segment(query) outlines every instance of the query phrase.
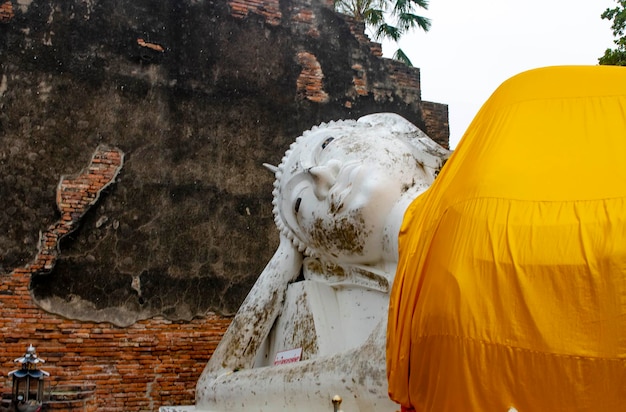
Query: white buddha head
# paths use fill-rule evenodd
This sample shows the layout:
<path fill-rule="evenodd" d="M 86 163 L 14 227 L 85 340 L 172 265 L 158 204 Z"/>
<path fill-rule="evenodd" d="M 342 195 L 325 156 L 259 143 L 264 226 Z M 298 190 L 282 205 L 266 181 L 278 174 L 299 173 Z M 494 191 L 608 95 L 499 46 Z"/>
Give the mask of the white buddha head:
<path fill-rule="evenodd" d="M 356 264 L 374 264 L 382 259 L 384 229 L 390 214 L 401 197 L 408 193 L 415 195 L 429 187 L 449 152 L 438 145 L 407 120 L 395 114 L 383 113 L 363 117 L 358 120 L 339 121 L 322 124 L 307 131 L 292 144 L 275 171 L 274 208 L 275 220 L 282 234 L 288 237 L 304 255 L 317 257 L 328 262 Z"/>

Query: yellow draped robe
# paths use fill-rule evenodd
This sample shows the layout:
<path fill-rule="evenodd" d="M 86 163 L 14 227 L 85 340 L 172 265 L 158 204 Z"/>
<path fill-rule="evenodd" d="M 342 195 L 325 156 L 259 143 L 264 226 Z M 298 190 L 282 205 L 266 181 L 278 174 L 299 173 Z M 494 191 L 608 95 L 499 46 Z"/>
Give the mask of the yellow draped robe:
<path fill-rule="evenodd" d="M 390 397 L 405 408 L 420 411 L 506 411 L 514 407 L 518 412 L 583 411 L 626 411 L 626 67 L 572 67 L 541 68 L 517 75 L 501 85 L 481 109 L 432 187 L 412 203 L 405 215 L 400 234 L 399 264 L 391 296 L 387 340 L 387 367 Z"/>

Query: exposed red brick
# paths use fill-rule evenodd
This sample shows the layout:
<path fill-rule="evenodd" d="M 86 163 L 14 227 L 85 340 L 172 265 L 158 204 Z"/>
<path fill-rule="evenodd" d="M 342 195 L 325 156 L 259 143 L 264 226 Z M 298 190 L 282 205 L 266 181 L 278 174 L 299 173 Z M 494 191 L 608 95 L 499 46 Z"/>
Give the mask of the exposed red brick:
<path fill-rule="evenodd" d="M 13 6 L 11 1 L 5 1 L 4 3 L 0 4 L 0 23 L 6 23 L 13 19 L 14 15 Z"/>
<path fill-rule="evenodd" d="M 53 388 L 46 410 L 74 412 L 157 410 L 160 405 L 194 404 L 195 385 L 204 367 L 229 324 L 230 319 L 210 313 L 203 318 L 180 324 L 161 318 L 140 321 L 128 328 L 119 328 L 106 323 L 83 322 L 67 319 L 45 312 L 33 303 L 28 286 L 32 275 L 53 268 L 58 253 L 57 244 L 62 237 L 73 230 L 82 216 L 97 200 L 101 191 L 113 182 L 123 163 L 123 153 L 117 149 L 110 149 L 103 146 L 96 150 L 89 166 L 76 176 L 62 177 L 57 188 L 57 204 L 63 217 L 41 235 L 39 252 L 31 264 L 14 270 L 0 285 L 0 306 L 2 310 L 0 325 L 5 344 L 0 347 L 0 368 L 5 379 L 0 379 L 0 391 L 6 399 L 12 388 L 6 372 L 16 368 L 12 361 L 22 355 L 29 344 L 33 344 L 37 349 L 39 356 L 47 361 L 42 368 L 50 373 L 48 388 Z"/>
<path fill-rule="evenodd" d="M 449 134 L 448 111 L 448 106 L 444 104 L 423 101 L 421 106 L 422 108 L 422 114 L 429 136 L 438 143 L 444 147 L 449 148 Z"/>
<path fill-rule="evenodd" d="M 372 54 L 377 57 L 382 57 L 383 53 L 381 43 L 373 42 L 365 32 L 365 23 L 357 21 L 351 16 L 342 14 L 342 16 L 349 26 L 352 34 L 361 44 L 368 46 Z"/>
<path fill-rule="evenodd" d="M 352 67 L 355 73 L 353 76 L 353 83 L 355 90 L 358 95 L 364 96 L 368 94 L 367 75 L 365 71 L 363 70 L 363 66 L 359 64 L 354 64 Z"/>
<path fill-rule="evenodd" d="M 312 10 L 308 9 L 303 9 L 293 15 L 292 20 L 296 22 L 309 24 L 313 22 L 314 15 Z"/>
<path fill-rule="evenodd" d="M 323 103 L 327 102 L 329 98 L 328 94 L 323 89 L 323 80 L 324 76 L 320 65 L 316 58 L 312 53 L 306 52 L 298 52 L 297 57 L 298 65 L 302 66 L 302 70 L 297 80 L 297 94 L 302 98 L 304 98 L 314 102 Z"/>
<path fill-rule="evenodd" d="M 280 8 L 279 0 L 229 0 L 228 3 L 230 7 L 231 13 L 234 17 L 241 18 L 245 18 L 250 13 L 258 14 L 264 17 L 266 22 L 271 25 L 276 26 L 281 23 L 282 15 Z"/>
<path fill-rule="evenodd" d="M 142 38 L 138 38 L 137 40 L 137 44 L 143 47 L 145 47 L 154 50 L 158 52 L 165 52 L 164 48 L 160 45 L 155 43 L 147 42 Z"/>

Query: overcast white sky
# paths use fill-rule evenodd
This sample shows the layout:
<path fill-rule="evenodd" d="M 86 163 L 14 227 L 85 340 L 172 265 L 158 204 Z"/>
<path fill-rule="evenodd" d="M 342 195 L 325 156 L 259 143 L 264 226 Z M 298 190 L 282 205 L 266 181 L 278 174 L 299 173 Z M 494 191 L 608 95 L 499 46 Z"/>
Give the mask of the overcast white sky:
<path fill-rule="evenodd" d="M 400 46 L 415 66 L 421 68 L 422 100 L 448 104 L 450 124 L 450 147 L 454 147 L 481 106 L 494 90 L 505 80 L 518 73 L 532 68 L 555 65 L 586 64 L 595 65 L 605 49 L 614 47 L 610 21 L 601 19 L 600 15 L 607 8 L 617 6 L 614 0 L 430 0 L 429 10 L 420 10 L 421 15 L 431 18 L 432 26 L 428 33 L 418 32 L 409 35 L 401 40 Z M 383 48 L 385 55 L 390 57 L 397 48 L 396 44 L 384 42 Z"/>

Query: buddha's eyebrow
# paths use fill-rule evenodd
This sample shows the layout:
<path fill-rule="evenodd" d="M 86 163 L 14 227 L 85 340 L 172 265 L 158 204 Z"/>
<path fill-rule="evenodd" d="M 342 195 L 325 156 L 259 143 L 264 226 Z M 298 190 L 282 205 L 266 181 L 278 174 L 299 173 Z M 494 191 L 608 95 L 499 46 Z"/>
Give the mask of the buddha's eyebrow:
<path fill-rule="evenodd" d="M 299 163 L 303 170 L 307 170 L 315 166 L 319 165 L 319 157 L 324 149 L 333 141 L 338 139 L 334 136 L 329 133 L 324 136 L 320 136 L 313 141 L 311 141 L 306 144 L 300 149 L 299 158 Z"/>

